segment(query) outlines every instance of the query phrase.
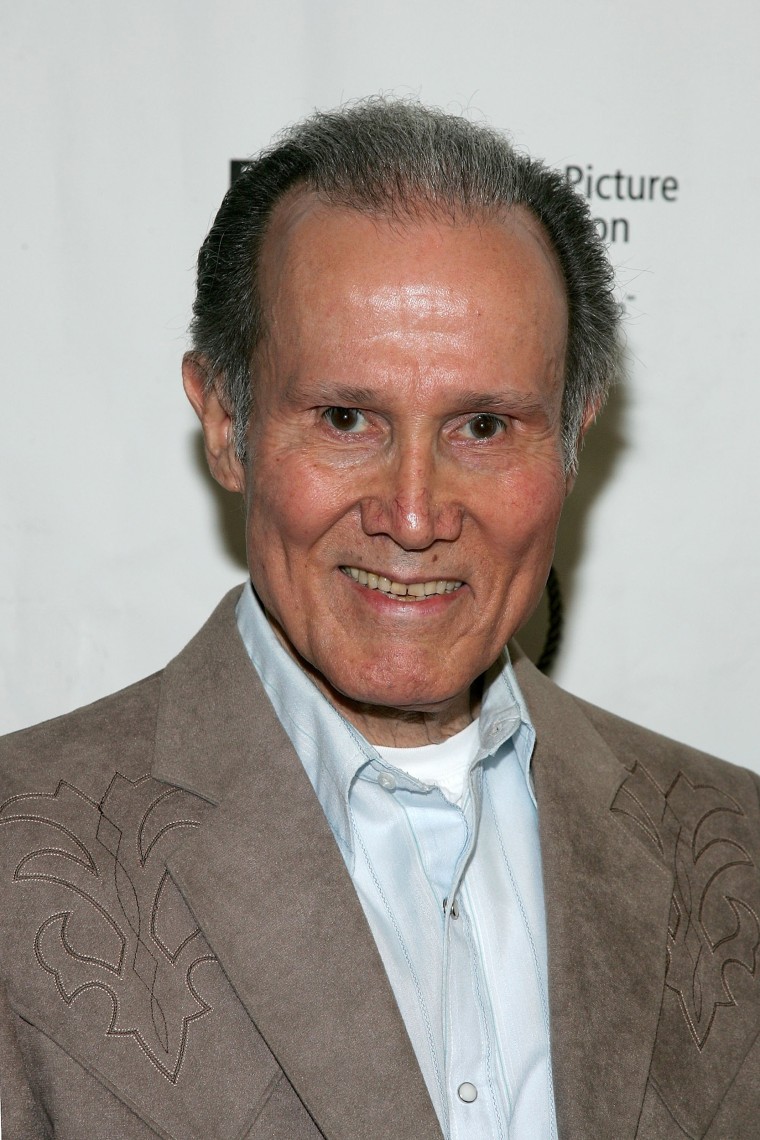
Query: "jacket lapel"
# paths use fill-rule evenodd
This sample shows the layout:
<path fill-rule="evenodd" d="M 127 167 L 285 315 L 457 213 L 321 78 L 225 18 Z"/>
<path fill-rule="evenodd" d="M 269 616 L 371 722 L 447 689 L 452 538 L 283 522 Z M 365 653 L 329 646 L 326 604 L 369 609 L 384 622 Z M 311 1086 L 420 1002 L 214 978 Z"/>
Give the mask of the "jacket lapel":
<path fill-rule="evenodd" d="M 200 634 L 164 672 L 159 713 L 154 776 L 200 794 L 217 806 L 168 862 L 169 869 L 245 1008 L 321 1131 L 332 1140 L 380 1140 L 389 1136 L 414 1136 L 416 1140 L 440 1140 L 440 1128 L 378 953 L 343 860 L 306 775 L 265 694 L 243 648 L 233 619 L 237 591 L 227 596 Z"/>
<path fill-rule="evenodd" d="M 334 839 L 309 782 L 247 658 L 233 621 L 237 590 L 226 597 L 205 628 L 164 673 L 153 775 L 199 794 L 217 806 L 169 861 L 169 868 L 245 1008 L 322 1132 L 333 1140 L 379 1140 L 391 1135 L 440 1140 L 440 1129 L 369 928 Z M 627 772 L 574 700 L 540 675 L 519 655 L 516 671 L 538 733 L 533 769 L 539 813 L 547 914 L 553 1065 L 560 1135 L 635 1135 L 649 1069 L 662 997 L 672 877 L 622 825 L 610 808 Z"/>
<path fill-rule="evenodd" d="M 610 807 L 627 773 L 573 698 L 557 688 L 522 658 L 516 662 L 517 674 L 538 734 L 533 769 L 538 808 L 547 916 L 553 1069 L 560 1136 L 634 1136 L 637 1127 L 660 1015 L 666 961 L 665 942 L 673 882 L 670 874 L 630 835 Z"/>

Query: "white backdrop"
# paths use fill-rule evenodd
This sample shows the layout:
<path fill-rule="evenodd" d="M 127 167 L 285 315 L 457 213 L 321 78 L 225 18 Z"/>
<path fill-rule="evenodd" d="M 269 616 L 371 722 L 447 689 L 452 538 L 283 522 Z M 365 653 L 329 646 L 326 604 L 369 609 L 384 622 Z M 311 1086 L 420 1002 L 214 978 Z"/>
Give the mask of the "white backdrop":
<path fill-rule="evenodd" d="M 229 536 L 239 519 L 201 472 L 196 424 L 180 390 L 179 367 L 192 296 L 194 257 L 228 182 L 230 161 L 256 151 L 281 126 L 319 108 L 376 91 L 410 94 L 508 129 L 516 142 L 560 168 L 594 175 L 592 206 L 609 237 L 628 314 L 630 377 L 591 436 L 561 533 L 557 559 L 568 608 L 564 647 L 553 676 L 568 688 L 633 719 L 760 770 L 755 721 L 760 552 L 757 435 L 760 401 L 754 338 L 758 303 L 760 152 L 756 142 L 760 10 L 754 0 L 734 0 L 720 13 L 712 0 L 574 0 L 389 0 L 369 6 L 352 0 L 105 0 L 28 0 L 0 5 L 0 153 L 2 164 L 0 307 L 3 352 L 0 535 L 0 731 L 66 711 L 161 667 L 191 636 L 226 588 L 244 576 Z M 654 200 L 626 199 L 628 174 L 635 194 L 644 175 Z M 541 640 L 541 614 L 525 634 L 531 649 Z"/>

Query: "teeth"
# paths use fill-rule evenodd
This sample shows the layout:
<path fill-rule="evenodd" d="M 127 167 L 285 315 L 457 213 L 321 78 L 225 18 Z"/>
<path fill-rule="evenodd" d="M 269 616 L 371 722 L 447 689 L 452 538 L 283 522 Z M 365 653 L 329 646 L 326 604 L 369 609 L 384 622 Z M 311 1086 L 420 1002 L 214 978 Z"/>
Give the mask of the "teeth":
<path fill-rule="evenodd" d="M 435 594 L 443 594 L 450 593 L 461 587 L 463 583 L 458 580 L 433 580 L 406 584 L 392 580 L 384 576 L 365 571 L 354 567 L 344 566 L 341 570 L 355 581 L 372 589 L 378 590 L 389 596 L 414 601 L 422 600 Z"/>

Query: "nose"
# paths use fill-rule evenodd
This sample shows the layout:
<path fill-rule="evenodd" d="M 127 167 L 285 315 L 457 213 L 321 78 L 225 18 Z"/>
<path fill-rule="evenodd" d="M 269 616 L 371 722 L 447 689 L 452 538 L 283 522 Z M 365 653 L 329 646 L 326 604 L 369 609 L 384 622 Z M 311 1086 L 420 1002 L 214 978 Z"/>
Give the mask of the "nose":
<path fill-rule="evenodd" d="M 386 535 L 404 550 L 424 550 L 437 541 L 456 541 L 462 530 L 463 508 L 457 498 L 452 475 L 435 455 L 415 449 L 389 459 L 373 480 L 370 492 L 361 498 L 361 518 L 364 532 L 369 535 Z"/>

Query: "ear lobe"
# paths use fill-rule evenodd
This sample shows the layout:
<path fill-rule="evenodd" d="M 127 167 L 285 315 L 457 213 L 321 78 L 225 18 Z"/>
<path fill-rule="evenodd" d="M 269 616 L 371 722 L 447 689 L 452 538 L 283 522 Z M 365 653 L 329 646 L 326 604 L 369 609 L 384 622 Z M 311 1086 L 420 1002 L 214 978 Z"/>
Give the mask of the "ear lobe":
<path fill-rule="evenodd" d="M 584 436 L 595 420 L 600 410 L 602 403 L 602 399 L 597 399 L 587 405 L 579 434 L 579 444 L 582 443 Z"/>
<path fill-rule="evenodd" d="M 577 475 L 577 458 L 583 444 L 586 433 L 595 420 L 601 406 L 601 401 L 595 401 L 587 406 L 585 411 L 576 442 L 575 453 L 576 460 L 566 477 L 566 488 L 565 495 L 569 495 L 574 485 Z"/>
<path fill-rule="evenodd" d="M 201 424 L 204 438 L 206 458 L 212 475 L 227 490 L 243 493 L 245 486 L 245 473 L 243 465 L 236 454 L 234 424 L 232 418 L 220 397 L 217 380 L 210 383 L 208 361 L 191 352 L 185 354 L 182 364 L 183 385 L 186 394 Z"/>

